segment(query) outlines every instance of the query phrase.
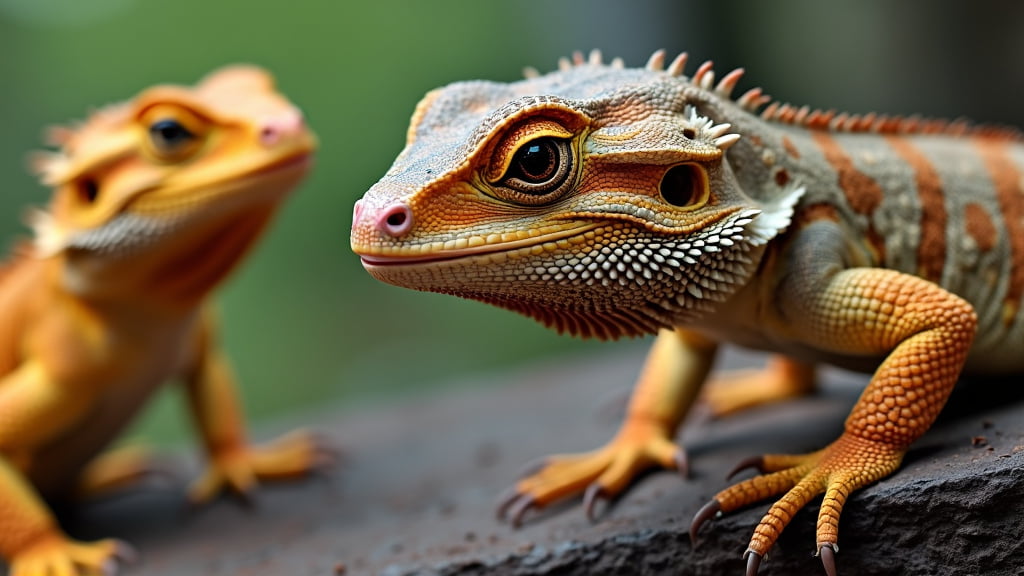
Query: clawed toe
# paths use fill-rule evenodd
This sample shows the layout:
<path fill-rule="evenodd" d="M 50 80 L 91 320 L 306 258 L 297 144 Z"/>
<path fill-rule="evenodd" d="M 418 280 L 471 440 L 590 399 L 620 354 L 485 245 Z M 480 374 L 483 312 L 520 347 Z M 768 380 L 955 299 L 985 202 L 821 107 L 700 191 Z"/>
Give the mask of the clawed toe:
<path fill-rule="evenodd" d="M 756 576 L 762 561 L 762 556 L 756 552 L 749 550 L 745 553 L 746 559 L 746 567 L 745 576 Z"/>
<path fill-rule="evenodd" d="M 606 493 L 603 487 L 598 484 L 590 484 L 587 488 L 584 494 L 583 503 L 585 514 L 588 520 L 592 522 L 596 521 L 595 509 L 597 504 L 602 501 L 609 501 L 610 497 Z"/>
<path fill-rule="evenodd" d="M 518 492 L 514 489 L 510 489 L 507 493 L 500 498 L 496 513 L 499 520 L 506 521 L 514 528 L 519 528 L 526 513 L 537 507 L 535 499 L 529 495 Z"/>
<path fill-rule="evenodd" d="M 704 505 L 695 515 L 691 523 L 689 531 L 691 542 L 691 546 L 695 546 L 697 535 L 702 525 L 711 518 L 718 516 L 721 512 L 721 504 L 716 500 L 711 500 Z"/>
<path fill-rule="evenodd" d="M 136 561 L 138 557 L 138 552 L 131 545 L 124 541 L 115 538 L 114 543 L 114 550 L 113 554 L 116 559 L 121 562 L 131 563 Z"/>
<path fill-rule="evenodd" d="M 902 460 L 903 450 L 898 447 L 848 434 L 844 434 L 825 449 L 806 454 L 773 454 L 742 460 L 730 474 L 753 467 L 764 473 L 736 483 L 715 495 L 714 499 L 699 510 L 692 521 L 690 529 L 691 540 L 695 542 L 697 533 L 706 521 L 720 513 L 733 511 L 771 497 L 781 495 L 769 508 L 755 528 L 747 550 L 747 576 L 754 575 L 764 557 L 799 510 L 821 494 L 816 531 L 818 552 L 827 576 L 836 576 L 836 542 L 840 514 L 850 493 L 893 472 Z"/>
<path fill-rule="evenodd" d="M 689 477 L 689 465 L 687 453 L 682 447 L 678 447 L 673 456 L 673 461 L 676 471 L 683 480 L 687 480 Z"/>
<path fill-rule="evenodd" d="M 675 469 L 684 479 L 688 472 L 687 452 L 673 442 L 664 424 L 656 420 L 639 418 L 627 422 L 613 440 L 602 448 L 584 453 L 555 455 L 535 461 L 528 465 L 516 485 L 499 499 L 497 511 L 498 517 L 517 527 L 528 510 L 545 508 L 553 503 L 580 496 L 588 520 L 595 521 L 600 503 L 610 501 L 626 491 L 634 480 L 646 470 L 657 467 Z"/>
<path fill-rule="evenodd" d="M 837 550 L 836 546 L 832 544 L 824 544 L 819 549 L 819 554 L 827 576 L 837 576 L 835 554 Z"/>

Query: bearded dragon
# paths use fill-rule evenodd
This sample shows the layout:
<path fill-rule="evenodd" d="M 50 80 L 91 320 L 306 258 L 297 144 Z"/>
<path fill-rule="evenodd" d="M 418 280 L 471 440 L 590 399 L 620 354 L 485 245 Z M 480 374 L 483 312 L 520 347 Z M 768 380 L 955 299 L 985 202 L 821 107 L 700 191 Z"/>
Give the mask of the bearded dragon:
<path fill-rule="evenodd" d="M 742 68 L 717 78 L 710 61 L 687 77 L 685 53 L 667 65 L 664 52 L 656 52 L 644 68 L 625 68 L 619 58 L 605 65 L 599 52 L 563 60 L 558 70 L 542 76 L 531 68 L 521 82 L 460 82 L 432 91 L 415 108 L 404 149 L 391 167 L 355 206 L 350 243 L 370 275 L 389 284 L 475 299 L 526 314 L 561 332 L 606 339 L 657 334 L 619 432 L 604 448 L 584 454 L 557 456 L 519 482 L 499 510 L 517 524 L 525 512 L 582 493 L 589 514 L 596 499 L 620 494 L 641 470 L 654 466 L 686 470 L 685 452 L 673 439 L 708 375 L 720 342 L 776 353 L 764 372 L 748 378 L 737 406 L 806 391 L 814 381 L 814 366 L 824 363 L 872 373 L 839 438 L 810 454 L 768 454 L 743 463 L 764 473 L 721 490 L 693 519 L 691 537 L 707 519 L 780 495 L 756 527 L 745 554 L 751 575 L 796 512 L 821 494 L 815 549 L 828 573 L 834 575 L 840 513 L 849 494 L 896 471 L 909 446 L 931 427 L 961 373 L 1010 373 L 1024 371 L 1024 142 L 1014 129 L 932 120 L 834 113 L 775 102 L 756 87 L 734 98 Z"/>
<path fill-rule="evenodd" d="M 34 161 L 44 183 L 55 188 L 48 210 L 33 213 L 34 241 L 22 247 L 0 272 L 0 556 L 9 563 L 11 576 L 91 574 L 112 569 L 130 550 L 119 541 L 78 542 L 63 533 L 44 501 L 74 494 L 97 494 L 125 484 L 144 472 L 140 459 L 120 450 L 100 455 L 165 379 L 181 378 L 209 460 L 209 469 L 190 489 L 189 500 L 204 503 L 225 489 L 248 495 L 258 480 L 302 475 L 322 464 L 326 451 L 312 435 L 301 431 L 263 448 L 249 445 L 229 363 L 219 344 L 209 295 L 252 246 L 288 194 L 309 171 L 316 142 L 300 111 L 275 89 L 271 75 L 256 67 L 236 66 L 218 70 L 193 87 L 165 85 L 149 88 L 131 100 L 101 109 L 74 127 L 53 129 L 50 140 L 60 150 L 42 153 Z"/>

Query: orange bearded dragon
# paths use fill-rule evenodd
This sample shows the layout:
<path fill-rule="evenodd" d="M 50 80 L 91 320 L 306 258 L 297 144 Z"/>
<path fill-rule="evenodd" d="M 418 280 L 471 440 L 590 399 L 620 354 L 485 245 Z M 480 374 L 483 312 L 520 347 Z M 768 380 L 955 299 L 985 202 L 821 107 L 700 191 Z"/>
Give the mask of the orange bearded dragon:
<path fill-rule="evenodd" d="M 111 570 L 129 549 L 113 539 L 90 543 L 73 541 L 61 531 L 43 498 L 94 494 L 126 483 L 145 471 L 139 461 L 116 451 L 100 455 L 164 380 L 181 378 L 209 459 L 209 469 L 191 488 L 188 499 L 197 503 L 209 500 L 225 489 L 246 495 L 260 479 L 300 476 L 323 464 L 328 454 L 310 434 L 296 433 L 266 447 L 253 447 L 246 443 L 243 418 L 229 364 L 217 341 L 216 328 L 207 305 L 210 293 L 237 264 L 266 227 L 282 201 L 307 173 L 317 141 L 297 108 L 274 89 L 273 79 L 259 68 L 239 66 L 220 70 L 193 87 L 157 86 L 129 101 L 100 110 L 76 127 L 53 130 L 52 139 L 61 150 L 41 155 L 35 163 L 44 183 L 56 189 L 48 210 L 31 215 L 36 237 L 0 271 L 0 557 L 9 562 L 12 576 L 69 575 Z"/>

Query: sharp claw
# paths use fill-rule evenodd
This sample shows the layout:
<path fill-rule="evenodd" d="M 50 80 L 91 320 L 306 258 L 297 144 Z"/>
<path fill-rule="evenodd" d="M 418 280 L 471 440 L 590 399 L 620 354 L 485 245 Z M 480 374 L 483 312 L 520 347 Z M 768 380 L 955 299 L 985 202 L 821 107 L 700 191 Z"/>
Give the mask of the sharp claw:
<path fill-rule="evenodd" d="M 119 561 L 129 563 L 135 562 L 138 557 L 138 553 L 134 547 L 121 540 L 116 540 L 115 542 L 114 555 Z"/>
<path fill-rule="evenodd" d="M 764 472 L 764 460 L 762 456 L 753 456 L 741 460 L 727 475 L 726 480 L 732 479 L 736 474 L 749 468 L 755 468 L 760 472 Z"/>
<path fill-rule="evenodd" d="M 678 448 L 673 458 L 676 469 L 680 476 L 685 480 L 689 478 L 689 471 L 688 458 L 686 452 L 683 448 Z"/>
<path fill-rule="evenodd" d="M 512 527 L 518 529 L 522 524 L 522 518 L 530 509 L 534 508 L 535 504 L 533 497 L 523 494 L 518 497 L 510 509 L 510 513 L 509 522 Z"/>
<path fill-rule="evenodd" d="M 757 573 L 762 560 L 762 556 L 752 550 L 748 550 L 746 553 L 747 564 L 746 569 L 745 576 L 756 576 Z"/>
<path fill-rule="evenodd" d="M 535 506 L 535 500 L 527 494 L 519 492 L 514 487 L 507 490 L 499 499 L 499 503 L 497 507 L 496 514 L 499 520 L 508 522 L 514 528 L 520 528 L 524 514 Z"/>
<path fill-rule="evenodd" d="M 596 518 L 594 512 L 597 502 L 601 500 L 606 500 L 606 495 L 602 486 L 596 483 L 588 486 L 584 494 L 583 501 L 584 510 L 587 518 L 590 522 L 595 522 Z"/>
<path fill-rule="evenodd" d="M 835 557 L 836 550 L 833 544 L 823 544 L 819 550 L 819 554 L 826 573 L 829 576 L 837 576 Z"/>
<path fill-rule="evenodd" d="M 510 487 L 503 492 L 499 497 L 496 509 L 496 516 L 499 521 L 504 521 L 509 508 L 519 499 L 520 494 L 514 487 Z"/>
<path fill-rule="evenodd" d="M 721 509 L 721 505 L 718 501 L 713 499 L 704 505 L 695 515 L 691 523 L 689 532 L 691 541 L 691 546 L 695 546 L 697 534 L 701 527 L 706 521 L 720 513 Z"/>

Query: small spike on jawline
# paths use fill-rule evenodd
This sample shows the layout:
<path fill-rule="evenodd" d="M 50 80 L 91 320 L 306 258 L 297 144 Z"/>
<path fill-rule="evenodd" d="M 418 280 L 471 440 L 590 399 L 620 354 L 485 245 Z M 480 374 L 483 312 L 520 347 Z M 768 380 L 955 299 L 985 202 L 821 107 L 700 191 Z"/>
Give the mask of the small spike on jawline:
<path fill-rule="evenodd" d="M 740 134 L 732 133 L 719 137 L 714 140 L 714 144 L 721 150 L 726 150 L 739 141 L 741 137 Z"/>
<path fill-rule="evenodd" d="M 588 64 L 598 66 L 603 64 L 603 57 L 602 52 L 598 49 L 594 49 L 589 53 Z"/>

